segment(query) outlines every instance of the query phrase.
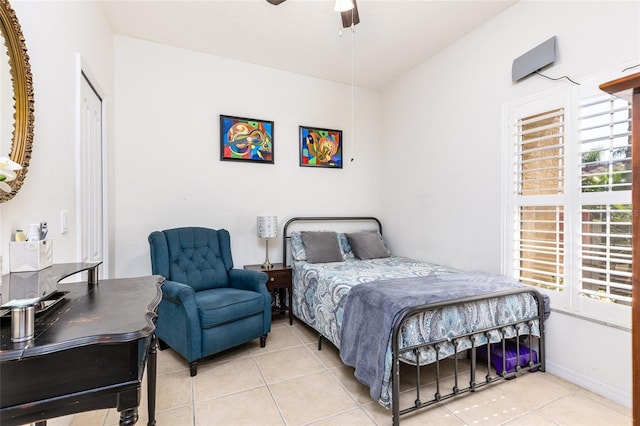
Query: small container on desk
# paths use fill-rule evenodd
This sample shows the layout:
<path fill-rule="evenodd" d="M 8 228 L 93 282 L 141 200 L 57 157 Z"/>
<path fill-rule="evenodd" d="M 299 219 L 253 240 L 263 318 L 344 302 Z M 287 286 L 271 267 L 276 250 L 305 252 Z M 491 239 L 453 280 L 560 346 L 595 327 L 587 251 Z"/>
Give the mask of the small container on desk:
<path fill-rule="evenodd" d="M 13 241 L 9 243 L 10 268 L 10 272 L 23 272 L 38 271 L 50 267 L 53 263 L 52 261 L 53 241 L 48 239 L 36 241 Z"/>
<path fill-rule="evenodd" d="M 269 291 L 277 293 L 278 297 L 278 304 L 280 312 L 288 309 L 290 325 L 293 321 L 293 316 L 291 308 L 292 304 L 292 270 L 281 263 L 275 263 L 271 268 L 265 269 L 260 264 L 250 265 L 244 265 L 244 269 L 260 271 L 268 274 L 269 278 L 266 285 Z M 285 304 L 282 293 L 285 288 L 288 296 L 288 303 Z"/>

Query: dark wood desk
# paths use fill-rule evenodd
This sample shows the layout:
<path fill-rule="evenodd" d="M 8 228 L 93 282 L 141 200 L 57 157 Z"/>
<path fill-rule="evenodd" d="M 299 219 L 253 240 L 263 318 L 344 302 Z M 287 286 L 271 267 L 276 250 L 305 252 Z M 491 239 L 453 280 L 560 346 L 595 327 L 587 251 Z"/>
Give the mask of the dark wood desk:
<path fill-rule="evenodd" d="M 6 426 L 45 421 L 46 419 L 95 409 L 116 408 L 121 414 L 120 425 L 131 425 L 137 422 L 142 376 L 147 365 L 149 425 L 155 424 L 155 364 L 156 346 L 154 317 L 161 298 L 160 286 L 164 278 L 158 276 L 105 280 L 92 285 L 85 282 L 64 284 L 58 283 L 57 290 L 66 293 L 64 298 L 51 308 L 36 315 L 34 338 L 24 342 L 12 342 L 11 335 L 10 315 L 1 318 L 0 363 L 0 424 Z M 68 267 L 73 264 L 53 265 L 51 268 Z M 46 273 L 58 278 L 55 269 Z"/>

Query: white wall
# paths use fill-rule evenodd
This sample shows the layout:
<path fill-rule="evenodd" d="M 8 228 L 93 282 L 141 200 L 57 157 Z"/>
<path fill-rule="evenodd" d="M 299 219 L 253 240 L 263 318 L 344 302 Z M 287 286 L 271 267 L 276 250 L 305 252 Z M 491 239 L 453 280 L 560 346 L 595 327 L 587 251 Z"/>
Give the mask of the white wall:
<path fill-rule="evenodd" d="M 20 191 L 10 202 L 1 204 L 2 223 L 0 239 L 0 253 L 8 254 L 8 243 L 15 228 L 27 228 L 28 224 L 47 220 L 50 231 L 49 237 L 54 240 L 53 262 L 69 262 L 77 260 L 76 247 L 75 151 L 76 147 L 76 62 L 78 52 L 104 91 L 108 101 L 113 97 L 113 39 L 110 26 L 104 16 L 101 5 L 95 2 L 11 1 L 12 5 L 20 22 L 25 39 L 33 76 L 35 107 L 35 120 L 33 150 L 28 173 Z M 60 234 L 60 212 L 63 208 L 69 213 L 68 234 Z M 8 272 L 8 255 L 4 255 L 3 270 Z M 113 124 L 109 123 L 108 135 Z"/>
<path fill-rule="evenodd" d="M 118 35 L 115 42 L 116 98 L 116 157 L 117 171 L 114 181 L 116 203 L 115 216 L 116 277 L 150 274 L 148 237 L 151 231 L 180 226 L 202 226 L 228 229 L 231 235 L 235 267 L 263 262 L 265 255 L 264 243 L 256 238 L 256 215 L 278 215 L 280 232 L 285 221 L 292 216 L 320 215 L 379 214 L 381 177 L 380 100 L 377 92 L 357 89 L 355 96 L 355 129 L 351 121 L 351 86 L 344 85 Z M 220 161 L 219 114 L 274 120 L 274 165 Z M 299 167 L 298 125 L 315 126 L 343 130 L 344 169 Z M 270 244 L 271 262 L 282 261 L 280 238 Z M 357 141 L 352 143 L 354 129 Z"/>
<path fill-rule="evenodd" d="M 119 36 L 114 39 L 98 3 L 12 1 L 25 35 L 33 72 L 36 106 L 34 153 L 23 189 L 11 202 L 1 205 L 0 253 L 6 253 L 11 232 L 30 223 L 48 219 L 55 243 L 54 262 L 76 261 L 75 202 L 75 54 L 79 51 L 107 96 L 110 203 L 110 243 L 114 276 L 144 275 L 150 271 L 146 238 L 151 230 L 183 225 L 224 226 L 231 230 L 235 264 L 258 263 L 264 259 L 264 245 L 255 237 L 255 216 L 275 213 L 282 221 L 294 215 L 372 214 L 382 216 L 386 236 L 394 252 L 466 268 L 500 271 L 500 194 L 501 105 L 547 88 L 554 84 L 536 76 L 514 85 L 510 77 L 511 60 L 554 34 L 558 36 L 559 59 L 547 73 L 578 78 L 640 58 L 640 12 L 638 2 L 520 2 L 397 81 L 382 94 L 360 89 L 356 91 L 355 126 L 351 123 L 351 89 L 347 86 Z M 548 323 L 550 370 L 591 388 L 602 385 L 608 397 L 630 403 L 630 334 L 555 313 Z M 219 113 L 275 120 L 275 165 L 219 161 Z M 298 166 L 298 126 L 302 124 L 344 129 L 344 170 L 302 168 Z M 61 208 L 70 212 L 69 233 L 60 236 L 58 219 Z M 280 244 L 272 244 L 271 260 L 281 260 Z M 592 337 L 604 338 L 604 346 L 594 347 Z M 613 355 L 601 348 L 615 348 Z"/>
<path fill-rule="evenodd" d="M 543 2 L 521 1 L 401 78 L 383 93 L 383 211 L 387 237 L 398 254 L 413 256 L 463 268 L 500 272 L 502 195 L 501 176 L 502 106 L 506 103 L 551 87 L 570 84 L 564 81 L 555 83 L 534 75 L 515 85 L 511 81 L 511 66 L 514 59 L 553 35 L 557 36 L 558 59 L 554 65 L 543 71 L 553 77 L 566 75 L 577 81 L 586 76 L 631 61 L 640 62 L 640 2 Z M 549 346 L 548 350 L 549 370 L 564 376 L 626 404 L 631 402 L 631 364 L 630 333 L 553 313 L 548 324 Z M 593 338 L 603 338 L 603 347 L 594 348 Z M 602 348 L 616 348 L 612 356 Z M 568 335 L 572 336 L 571 344 L 566 344 Z"/>

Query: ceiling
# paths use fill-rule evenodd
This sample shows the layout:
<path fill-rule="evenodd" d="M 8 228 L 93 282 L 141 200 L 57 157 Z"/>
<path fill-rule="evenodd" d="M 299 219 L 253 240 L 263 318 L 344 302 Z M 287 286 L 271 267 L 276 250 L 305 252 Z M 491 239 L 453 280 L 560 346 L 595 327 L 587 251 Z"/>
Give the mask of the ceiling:
<path fill-rule="evenodd" d="M 342 29 L 339 13 L 333 11 L 334 0 L 289 0 L 275 7 L 264 0 L 203 0 L 199 1 L 185 0 L 172 1 L 160 0 L 105 0 L 104 6 L 116 33 L 274 68 L 377 90 L 382 88 L 515 3 L 518 0 L 440 0 L 357 0 L 361 23 L 351 29 Z"/>

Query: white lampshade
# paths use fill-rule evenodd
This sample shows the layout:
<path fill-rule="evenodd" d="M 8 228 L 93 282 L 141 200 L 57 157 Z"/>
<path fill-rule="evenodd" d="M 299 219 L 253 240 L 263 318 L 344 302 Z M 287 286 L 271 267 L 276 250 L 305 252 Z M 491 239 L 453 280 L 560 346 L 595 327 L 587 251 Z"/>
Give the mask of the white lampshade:
<path fill-rule="evenodd" d="M 277 216 L 257 216 L 257 233 L 259 238 L 273 238 L 277 236 Z"/>
<path fill-rule="evenodd" d="M 336 0 L 334 11 L 338 12 L 342 12 L 350 10 L 354 8 L 354 5 L 352 0 Z"/>

